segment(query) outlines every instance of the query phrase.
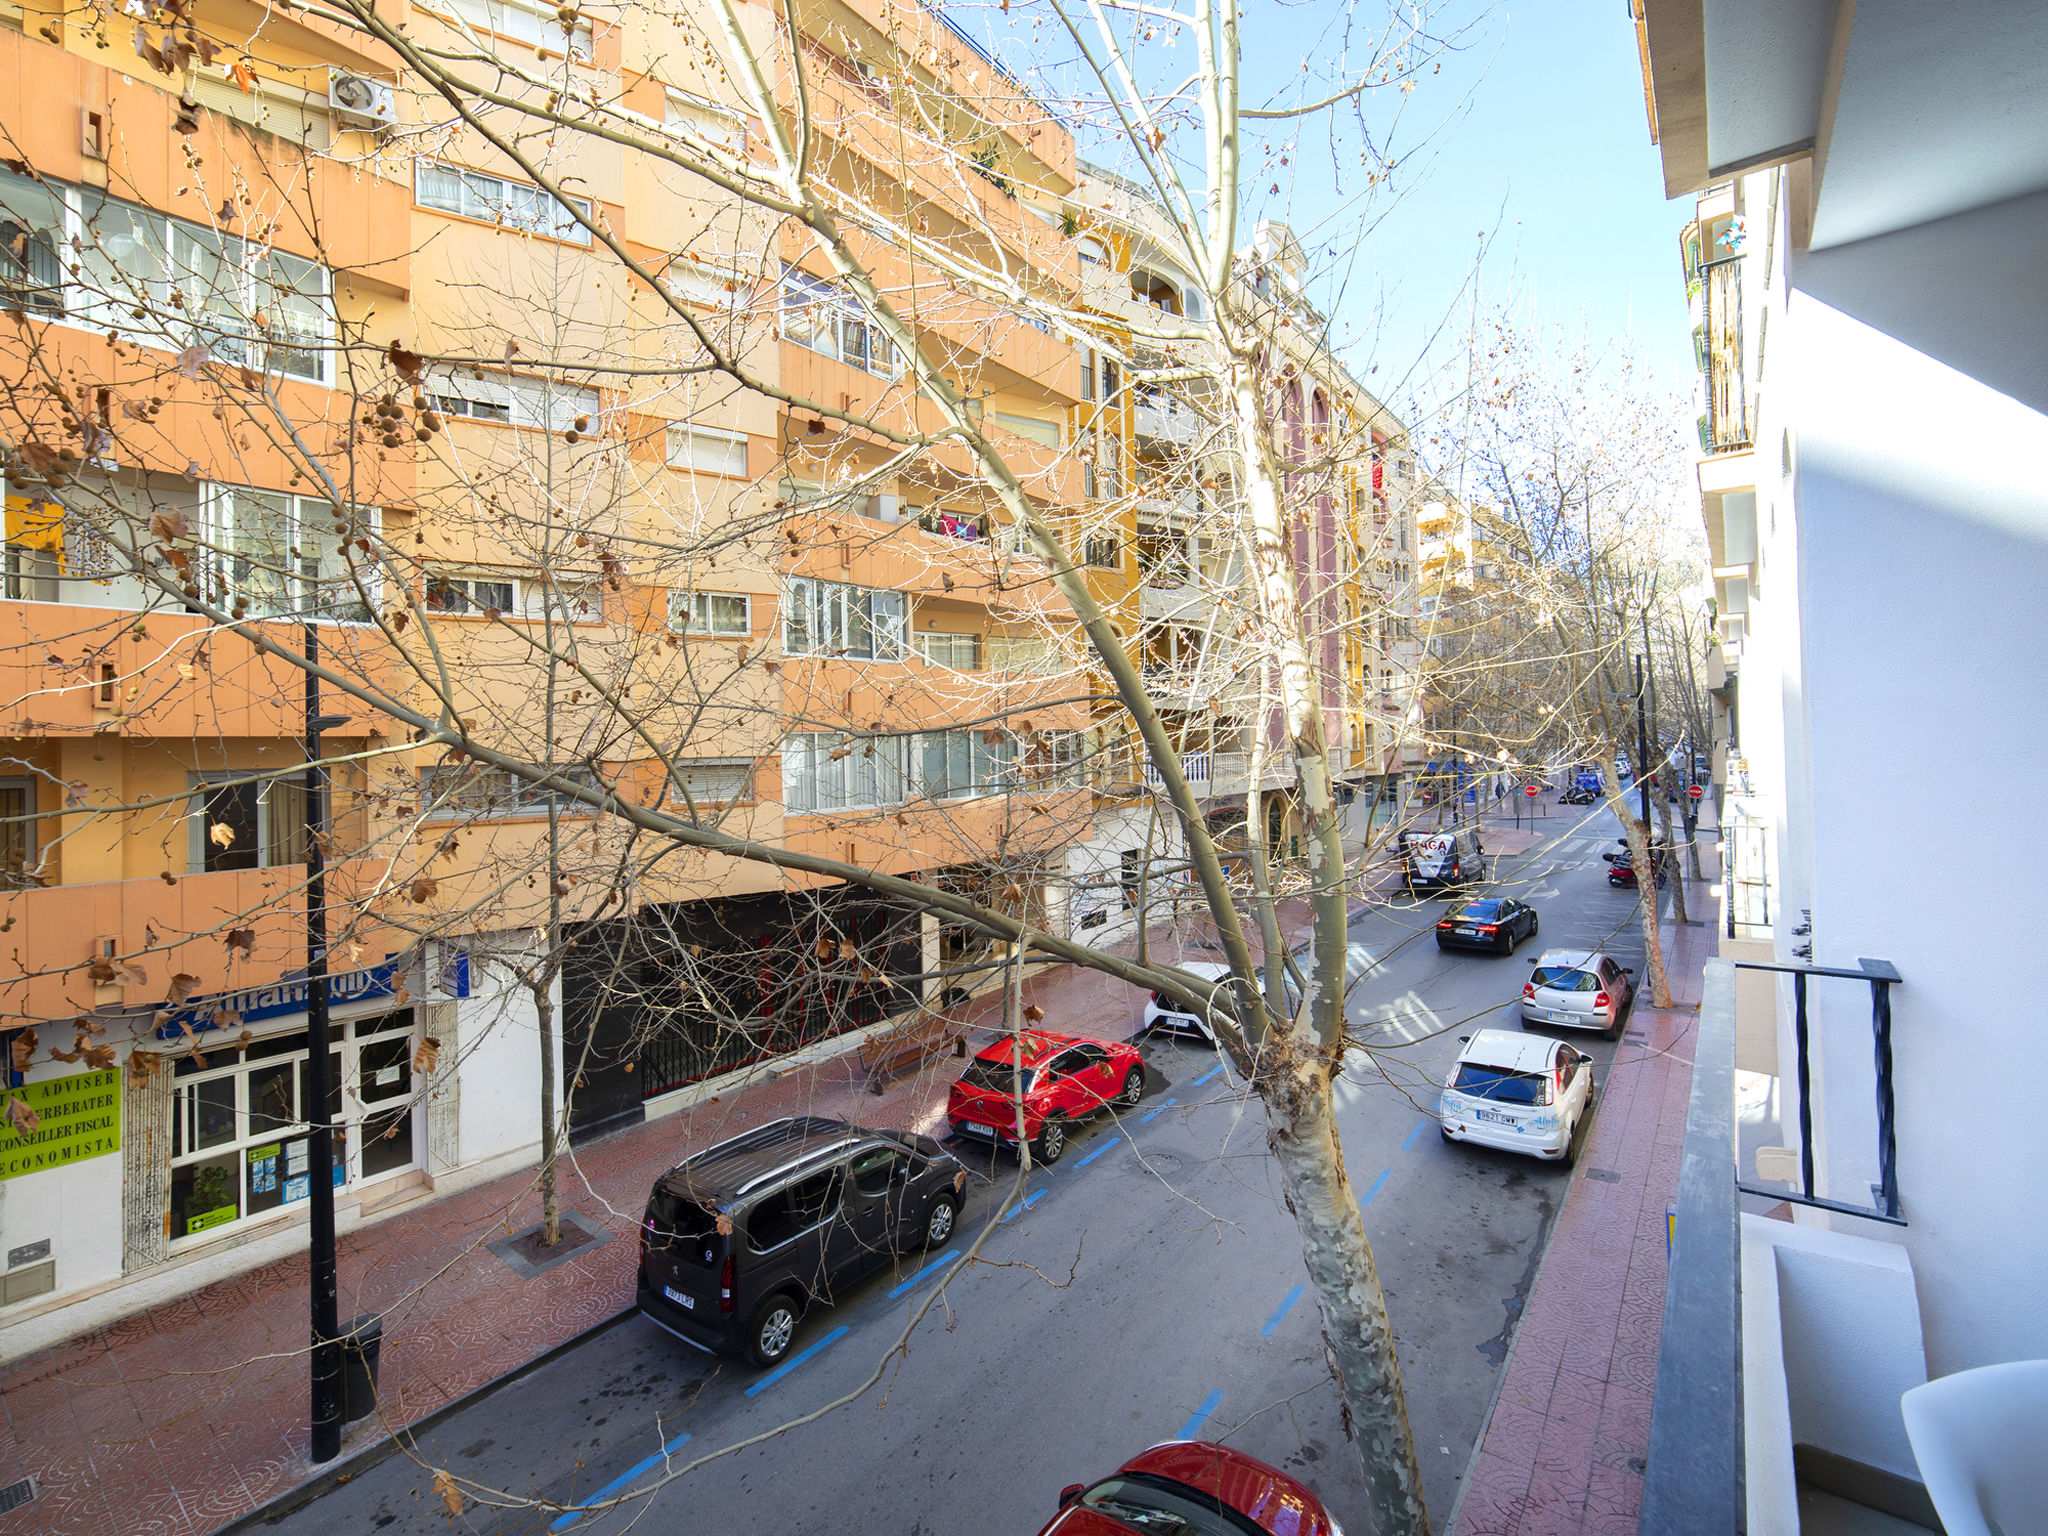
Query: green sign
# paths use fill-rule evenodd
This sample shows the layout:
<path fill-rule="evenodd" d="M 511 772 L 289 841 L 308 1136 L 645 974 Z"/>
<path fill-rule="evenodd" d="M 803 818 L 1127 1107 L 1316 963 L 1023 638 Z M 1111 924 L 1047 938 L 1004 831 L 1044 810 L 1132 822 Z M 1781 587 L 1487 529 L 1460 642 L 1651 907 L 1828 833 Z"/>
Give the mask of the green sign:
<path fill-rule="evenodd" d="M 9 1114 L 0 1109 L 0 1179 L 8 1179 L 116 1152 L 120 1147 L 120 1091 L 118 1070 L 103 1070 L 32 1083 L 7 1091 L 8 1098 L 21 1100 L 41 1118 L 37 1130 L 23 1137 Z"/>

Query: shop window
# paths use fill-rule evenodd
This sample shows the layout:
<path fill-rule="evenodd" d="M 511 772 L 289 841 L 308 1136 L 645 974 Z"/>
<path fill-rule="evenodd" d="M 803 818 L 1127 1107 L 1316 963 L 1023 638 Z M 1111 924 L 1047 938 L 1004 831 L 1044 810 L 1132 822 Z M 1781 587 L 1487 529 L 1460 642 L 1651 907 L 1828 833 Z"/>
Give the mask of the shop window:
<path fill-rule="evenodd" d="M 172 1058 L 170 1239 L 174 1244 L 205 1237 L 307 1200 L 311 1193 L 309 1036 L 303 1029 L 236 1048 L 232 1038 L 213 1043 L 207 1036 Z M 330 1025 L 328 1117 L 334 1122 L 334 1184 L 339 1189 L 415 1166 L 419 1154 L 412 1064 L 414 1011 L 404 1009 Z"/>

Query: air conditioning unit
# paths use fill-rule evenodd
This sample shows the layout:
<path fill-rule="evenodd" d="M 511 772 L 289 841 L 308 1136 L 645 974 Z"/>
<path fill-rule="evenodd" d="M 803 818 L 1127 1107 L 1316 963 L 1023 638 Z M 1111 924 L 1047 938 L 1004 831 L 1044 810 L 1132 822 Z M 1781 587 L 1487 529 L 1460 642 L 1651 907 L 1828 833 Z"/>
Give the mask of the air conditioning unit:
<path fill-rule="evenodd" d="M 375 78 L 329 68 L 328 104 L 338 126 L 377 130 L 395 123 L 395 102 L 393 86 Z"/>

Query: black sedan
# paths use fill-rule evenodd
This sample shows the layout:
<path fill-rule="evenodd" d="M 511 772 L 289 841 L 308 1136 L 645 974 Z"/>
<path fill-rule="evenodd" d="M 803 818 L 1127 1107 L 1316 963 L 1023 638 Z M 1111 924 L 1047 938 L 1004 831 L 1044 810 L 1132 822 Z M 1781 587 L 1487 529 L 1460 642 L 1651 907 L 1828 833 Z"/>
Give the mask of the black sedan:
<path fill-rule="evenodd" d="M 1436 926 L 1436 940 L 1440 949 L 1463 948 L 1486 949 L 1503 955 L 1511 953 L 1522 939 L 1535 937 L 1539 926 L 1538 914 L 1525 903 L 1504 897 L 1465 901 L 1453 907 Z"/>

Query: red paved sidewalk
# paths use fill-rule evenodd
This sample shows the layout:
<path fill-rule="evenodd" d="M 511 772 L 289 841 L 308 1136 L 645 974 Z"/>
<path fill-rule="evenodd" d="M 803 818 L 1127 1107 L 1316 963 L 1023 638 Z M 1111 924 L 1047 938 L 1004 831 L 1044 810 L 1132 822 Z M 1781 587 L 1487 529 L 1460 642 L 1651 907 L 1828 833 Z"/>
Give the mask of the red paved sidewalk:
<path fill-rule="evenodd" d="M 0 1536 L 65 1531 L 104 1536 L 202 1536 L 308 1481 L 306 1261 L 300 1257 L 258 1268 L 0 1368 L 0 1485 L 33 1475 L 40 1486 L 36 1500 L 0 1518 Z M 637 1261 L 637 1222 L 653 1179 L 693 1150 L 783 1114 L 816 1113 L 933 1133 L 958 1063 L 943 1060 L 895 1078 L 878 1097 L 851 1052 L 578 1146 L 561 1171 L 561 1204 L 611 1233 L 610 1240 L 526 1280 L 486 1246 L 540 1219 L 531 1171 L 418 1205 L 341 1239 L 340 1316 L 382 1315 L 379 1413 L 350 1429 L 344 1459 L 388 1438 L 389 1432 L 505 1375 L 631 1305 Z M 1124 1036 L 1137 1026 L 1141 994 L 1097 972 L 1053 965 L 1026 979 L 1026 1000 L 1043 1006 L 1049 1027 Z M 1153 935 L 1152 958 L 1213 958 L 1198 942 Z M 970 1004 L 969 1023 L 1000 1023 L 1000 992 Z M 1288 911 L 1292 932 L 1305 914 Z"/>
<path fill-rule="evenodd" d="M 1605 1084 L 1604 1097 L 1518 1328 L 1456 1512 L 1453 1536 L 1561 1536 L 1565 1533 L 1626 1536 L 1637 1528 L 1666 1282 L 1666 1206 L 1675 1196 L 1690 1090 L 1692 1057 L 1703 962 L 1715 952 L 1710 914 L 1704 927 L 1665 925 L 1662 936 L 1675 1009 L 1636 1008 Z M 1689 882 L 1687 896 L 1694 910 L 1712 911 L 1708 886 Z"/>

